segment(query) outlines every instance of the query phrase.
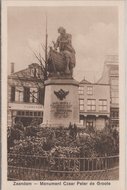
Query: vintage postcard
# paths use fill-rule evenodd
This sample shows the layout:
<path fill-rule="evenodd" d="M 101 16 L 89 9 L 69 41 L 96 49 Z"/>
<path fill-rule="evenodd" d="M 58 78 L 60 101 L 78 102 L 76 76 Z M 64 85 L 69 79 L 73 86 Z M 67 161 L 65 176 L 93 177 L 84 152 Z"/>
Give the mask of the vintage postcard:
<path fill-rule="evenodd" d="M 125 190 L 125 91 L 125 75 L 124 48 L 123 44 L 124 40 L 124 1 L 13 1 L 9 0 L 2 2 L 2 130 L 2 175 L 1 186 L 2 190 L 12 190 L 24 189 L 28 190 L 45 189 L 79 189 L 94 190 L 98 189 L 119 190 Z"/>

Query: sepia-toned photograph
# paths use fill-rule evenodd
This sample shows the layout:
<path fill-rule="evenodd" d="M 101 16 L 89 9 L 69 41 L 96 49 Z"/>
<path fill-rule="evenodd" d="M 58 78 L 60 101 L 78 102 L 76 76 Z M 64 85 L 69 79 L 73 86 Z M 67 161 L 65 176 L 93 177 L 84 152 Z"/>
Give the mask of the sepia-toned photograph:
<path fill-rule="evenodd" d="M 119 10 L 117 6 L 7 6 L 7 111 L 7 140 L 7 180 L 10 181 L 58 180 L 110 180 L 119 181 L 119 169 L 120 145 L 119 140 L 120 134 L 120 123 L 119 110 L 120 106 L 119 101 L 119 76 L 120 74 L 119 69 L 120 65 L 119 56 Z"/>

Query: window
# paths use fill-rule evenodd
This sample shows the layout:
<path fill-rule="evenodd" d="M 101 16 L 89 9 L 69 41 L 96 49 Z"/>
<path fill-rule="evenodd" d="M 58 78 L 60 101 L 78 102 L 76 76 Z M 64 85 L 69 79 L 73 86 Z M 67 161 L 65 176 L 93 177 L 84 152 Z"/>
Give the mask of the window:
<path fill-rule="evenodd" d="M 15 100 L 15 86 L 12 86 L 11 89 L 11 102 L 14 102 Z"/>
<path fill-rule="evenodd" d="M 119 98 L 115 97 L 111 97 L 111 103 L 116 104 L 120 103 L 119 102 Z"/>
<path fill-rule="evenodd" d="M 117 111 L 111 111 L 111 118 L 116 119 L 120 118 L 119 117 L 119 112 Z"/>
<path fill-rule="evenodd" d="M 117 99 L 119 95 L 118 91 L 111 91 L 111 97 L 117 97 Z"/>
<path fill-rule="evenodd" d="M 34 77 L 37 77 L 37 72 L 36 68 L 34 68 L 34 72 L 33 73 Z"/>
<path fill-rule="evenodd" d="M 31 68 L 31 76 L 33 77 L 37 77 L 37 68 Z"/>
<path fill-rule="evenodd" d="M 114 128 L 114 127 L 117 128 L 119 127 L 119 121 L 117 120 L 112 120 L 111 123 L 111 127 Z"/>
<path fill-rule="evenodd" d="M 21 115 L 25 115 L 24 111 L 22 111 Z"/>
<path fill-rule="evenodd" d="M 30 112 L 30 116 L 34 115 L 33 114 L 33 112 Z"/>
<path fill-rule="evenodd" d="M 38 116 L 42 115 L 41 114 L 41 112 L 38 112 Z"/>
<path fill-rule="evenodd" d="M 118 79 L 113 77 L 111 79 L 111 85 L 118 85 Z"/>
<path fill-rule="evenodd" d="M 29 114 L 29 111 L 26 111 L 26 116 L 30 115 Z"/>
<path fill-rule="evenodd" d="M 15 101 L 19 102 L 23 102 L 23 88 L 21 87 L 16 87 L 16 90 Z"/>
<path fill-rule="evenodd" d="M 118 78 L 115 77 L 111 77 L 111 91 L 114 90 L 118 90 Z"/>
<path fill-rule="evenodd" d="M 37 88 L 30 88 L 30 102 L 34 103 L 38 102 L 37 92 Z"/>
<path fill-rule="evenodd" d="M 22 112 L 21 111 L 17 111 L 17 115 L 22 115 Z"/>
<path fill-rule="evenodd" d="M 118 90 L 112 90 L 111 93 L 111 103 L 116 104 L 120 103 L 119 102 L 119 97 L 118 99 L 119 94 Z"/>
<path fill-rule="evenodd" d="M 102 111 L 107 111 L 107 100 L 99 100 L 99 110 Z"/>
<path fill-rule="evenodd" d="M 79 102 L 80 111 L 83 111 L 84 109 L 84 99 L 80 99 Z"/>
<path fill-rule="evenodd" d="M 29 102 L 30 100 L 30 88 L 28 87 L 24 87 L 24 98 L 23 96 L 24 102 Z"/>
<path fill-rule="evenodd" d="M 112 85 L 111 88 L 111 92 L 113 90 L 117 90 L 118 92 L 118 85 Z"/>
<path fill-rule="evenodd" d="M 87 110 L 90 111 L 95 111 L 96 109 L 96 100 L 94 99 L 88 99 L 87 102 Z"/>
<path fill-rule="evenodd" d="M 44 89 L 43 88 L 39 88 L 38 96 L 38 100 L 40 104 L 44 105 Z"/>
<path fill-rule="evenodd" d="M 36 98 L 35 95 L 36 93 L 33 89 L 32 96 L 32 101 L 33 103 L 36 102 Z"/>
<path fill-rule="evenodd" d="M 87 89 L 87 93 L 88 95 L 92 95 L 93 93 L 93 86 L 88 86 Z"/>
<path fill-rule="evenodd" d="M 37 116 L 37 112 L 34 112 L 34 116 Z"/>
<path fill-rule="evenodd" d="M 119 74 L 119 70 L 114 68 L 110 71 L 111 76 L 112 75 L 118 75 Z"/>
<path fill-rule="evenodd" d="M 79 91 L 79 95 L 83 95 L 84 93 L 84 87 L 82 86 L 80 86 L 79 89 L 78 93 Z"/>

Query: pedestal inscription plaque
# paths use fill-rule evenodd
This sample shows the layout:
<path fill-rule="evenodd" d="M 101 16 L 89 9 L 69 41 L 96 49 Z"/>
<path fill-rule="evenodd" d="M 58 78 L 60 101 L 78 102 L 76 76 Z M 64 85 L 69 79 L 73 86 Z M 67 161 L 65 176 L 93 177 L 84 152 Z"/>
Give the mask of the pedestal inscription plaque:
<path fill-rule="evenodd" d="M 48 79 L 45 83 L 45 97 L 44 112 L 43 125 L 49 125 L 53 127 L 61 126 L 68 127 L 70 122 L 78 124 L 79 122 L 79 111 L 78 92 L 78 82 L 73 79 Z"/>
<path fill-rule="evenodd" d="M 51 104 L 51 111 L 54 116 L 54 118 L 66 118 L 70 117 L 70 115 L 72 111 L 72 106 L 70 102 L 64 102 L 66 101 L 62 102 L 55 102 Z"/>

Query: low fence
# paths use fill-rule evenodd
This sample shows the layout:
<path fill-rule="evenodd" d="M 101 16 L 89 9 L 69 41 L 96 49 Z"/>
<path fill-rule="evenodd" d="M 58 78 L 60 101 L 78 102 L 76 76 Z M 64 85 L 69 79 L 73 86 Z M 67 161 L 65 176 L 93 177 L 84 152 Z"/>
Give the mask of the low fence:
<path fill-rule="evenodd" d="M 119 155 L 113 156 L 102 157 L 84 158 L 76 158 L 58 157 L 44 156 L 28 155 L 12 154 L 8 154 L 8 180 L 60 180 L 58 179 L 65 180 L 76 180 L 80 179 L 84 180 L 88 179 L 92 180 L 97 180 L 101 179 L 105 180 L 109 179 L 109 178 L 113 180 L 118 178 L 119 158 Z"/>

